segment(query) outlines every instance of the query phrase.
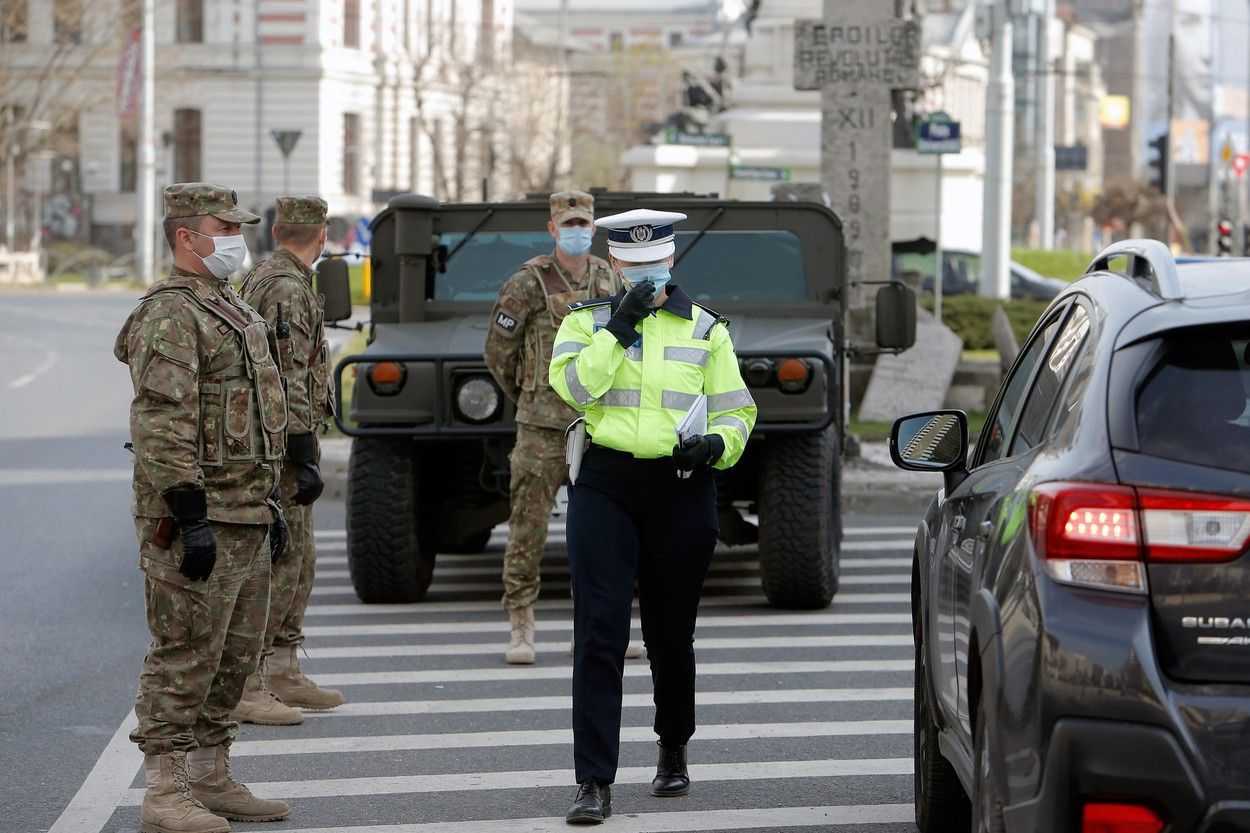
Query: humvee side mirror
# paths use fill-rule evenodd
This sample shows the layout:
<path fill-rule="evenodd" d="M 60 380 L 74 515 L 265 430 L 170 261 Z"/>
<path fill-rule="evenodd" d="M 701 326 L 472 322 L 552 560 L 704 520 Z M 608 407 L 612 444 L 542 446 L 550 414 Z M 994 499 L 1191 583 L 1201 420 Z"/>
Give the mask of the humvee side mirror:
<path fill-rule="evenodd" d="M 875 301 L 875 315 L 876 343 L 882 350 L 902 351 L 908 349 L 915 343 L 916 333 L 916 294 L 911 288 L 900 282 L 890 282 L 878 290 Z"/>
<path fill-rule="evenodd" d="M 326 322 L 336 323 L 352 317 L 352 304 L 348 266 L 342 258 L 335 257 L 322 259 L 316 266 L 317 278 L 317 290 L 324 300 L 324 318 Z"/>

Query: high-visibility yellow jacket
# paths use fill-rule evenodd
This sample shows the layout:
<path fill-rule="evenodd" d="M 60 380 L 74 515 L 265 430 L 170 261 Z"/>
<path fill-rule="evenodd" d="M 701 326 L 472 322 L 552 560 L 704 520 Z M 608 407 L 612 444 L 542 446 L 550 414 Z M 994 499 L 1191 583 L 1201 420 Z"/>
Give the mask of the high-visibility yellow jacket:
<path fill-rule="evenodd" d="M 756 419 L 757 408 L 743 381 L 728 330 L 715 314 L 696 305 L 678 286 L 670 284 L 667 302 L 639 324 L 640 340 L 626 350 L 609 330 L 604 329 L 620 296 L 572 305 L 556 336 L 549 376 L 552 387 L 571 406 L 584 414 L 593 443 L 648 459 L 671 456 L 676 440 L 676 427 L 700 393 L 708 396 L 709 433 L 720 435 L 725 447 L 714 468 L 727 469 L 740 459 Z"/>

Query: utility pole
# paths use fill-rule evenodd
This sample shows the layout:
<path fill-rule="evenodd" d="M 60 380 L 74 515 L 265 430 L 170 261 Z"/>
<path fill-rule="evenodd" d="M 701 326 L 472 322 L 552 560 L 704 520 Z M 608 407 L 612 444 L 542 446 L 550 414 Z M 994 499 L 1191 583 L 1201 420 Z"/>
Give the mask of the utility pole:
<path fill-rule="evenodd" d="M 143 0 L 142 15 L 141 56 L 142 90 L 139 141 L 139 181 L 137 189 L 138 209 L 135 232 L 136 248 L 135 262 L 140 280 L 145 284 L 151 284 L 155 277 L 154 256 L 155 206 L 154 83 L 154 0 Z"/>
<path fill-rule="evenodd" d="M 1012 66 L 1012 24 L 1008 0 L 999 0 L 989 8 L 992 15 L 991 61 L 986 108 L 986 167 L 984 183 L 984 211 L 981 278 L 979 292 L 982 296 L 1006 299 L 1010 297 L 1010 259 L 1014 98 Z"/>
<path fill-rule="evenodd" d="M 1050 26 L 1054 15 L 1055 0 L 1044 0 L 1044 5 L 1038 39 L 1037 118 L 1037 175 L 1035 191 L 1035 214 L 1038 232 L 1038 246 L 1043 249 L 1054 249 L 1055 163 L 1055 78 L 1051 59 Z"/>

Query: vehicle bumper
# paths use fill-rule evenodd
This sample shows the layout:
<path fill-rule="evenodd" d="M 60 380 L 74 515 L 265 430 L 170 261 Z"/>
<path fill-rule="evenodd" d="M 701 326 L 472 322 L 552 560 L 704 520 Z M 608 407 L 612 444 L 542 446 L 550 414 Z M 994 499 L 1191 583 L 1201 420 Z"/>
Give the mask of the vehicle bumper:
<path fill-rule="evenodd" d="M 1152 807 L 1169 822 L 1168 833 L 1250 833 L 1250 796 L 1244 801 L 1224 801 L 1209 807 L 1201 780 L 1173 735 L 1159 726 L 1068 718 L 1056 722 L 1043 768 L 1041 789 L 1035 798 L 1004 808 L 1005 828 L 1011 831 L 1080 831 L 1079 818 L 1083 799 L 1099 796 L 1141 802 Z"/>

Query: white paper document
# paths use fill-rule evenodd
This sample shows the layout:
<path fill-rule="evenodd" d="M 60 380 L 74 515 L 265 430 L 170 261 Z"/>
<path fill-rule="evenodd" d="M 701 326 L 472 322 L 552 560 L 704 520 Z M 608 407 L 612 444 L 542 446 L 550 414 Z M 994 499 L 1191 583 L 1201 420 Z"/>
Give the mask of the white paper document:
<path fill-rule="evenodd" d="M 707 398 L 706 394 L 700 394 L 683 417 L 676 427 L 677 441 L 679 445 L 691 437 L 706 435 L 708 428 L 708 421 Z M 692 473 L 688 471 L 678 471 L 678 477 L 687 478 Z"/>

